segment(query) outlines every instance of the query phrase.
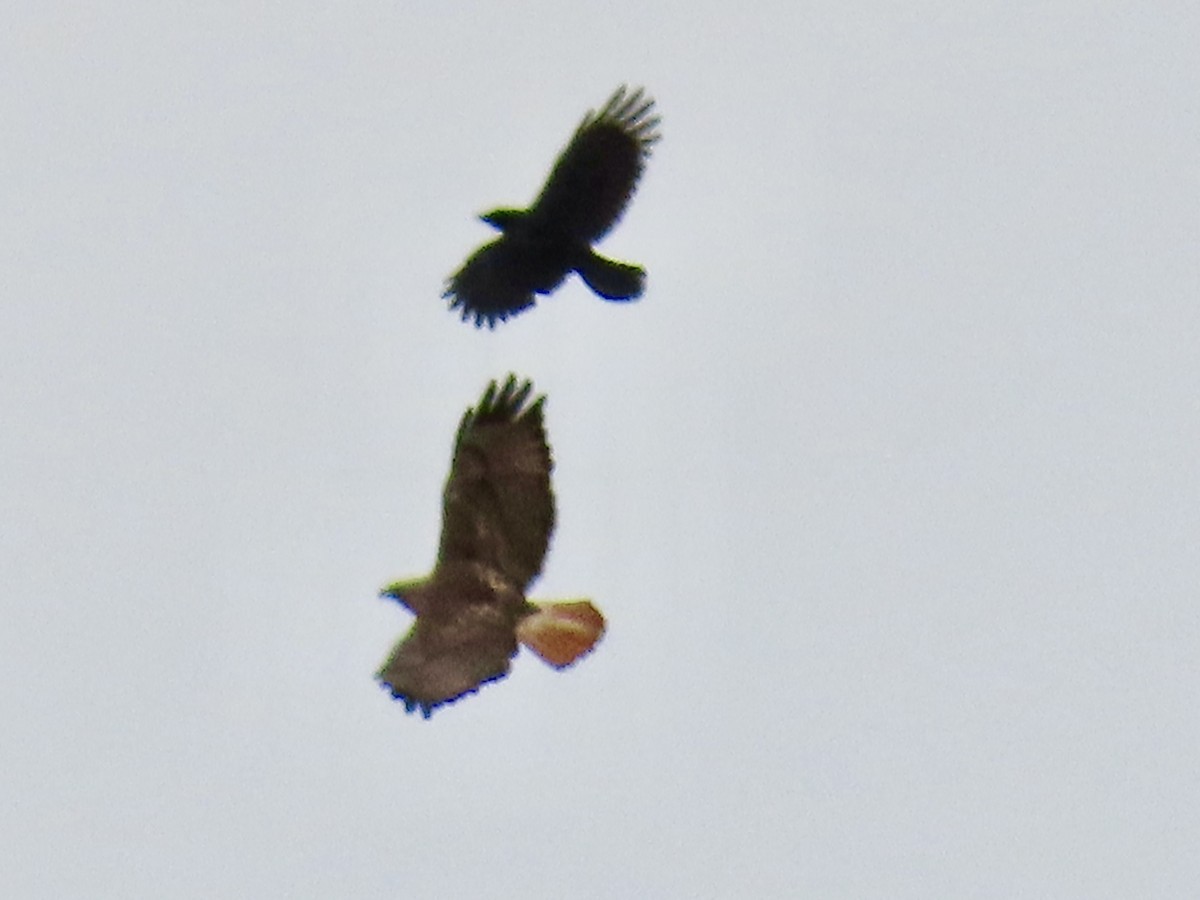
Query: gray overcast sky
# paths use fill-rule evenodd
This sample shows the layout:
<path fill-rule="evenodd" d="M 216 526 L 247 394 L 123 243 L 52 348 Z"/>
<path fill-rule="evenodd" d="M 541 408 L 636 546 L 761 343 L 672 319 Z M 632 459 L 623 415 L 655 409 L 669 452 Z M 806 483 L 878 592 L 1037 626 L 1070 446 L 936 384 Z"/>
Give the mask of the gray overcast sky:
<path fill-rule="evenodd" d="M 0 896 L 19 898 L 613 898 L 1190 898 L 1200 880 L 1200 461 L 1200 14 L 1193 4 L 476 2 L 15 2 L 0 36 L 0 570 L 2 574 Z M 523 653 L 509 678 L 425 720 L 403 714 L 371 677 L 409 617 L 376 590 L 433 562 L 454 425 L 488 380 L 515 369 L 545 390 L 561 520 L 537 595 L 593 596 L 611 625 L 598 651 L 563 675 Z M 463 326 L 438 299 L 443 280 L 490 232 L 472 216 L 495 204 L 528 202 L 581 116 L 621 83 L 644 84 L 659 102 L 664 132 L 630 213 L 601 249 L 649 267 L 643 301 L 621 307 L 596 301 L 577 280 L 493 334 Z"/>

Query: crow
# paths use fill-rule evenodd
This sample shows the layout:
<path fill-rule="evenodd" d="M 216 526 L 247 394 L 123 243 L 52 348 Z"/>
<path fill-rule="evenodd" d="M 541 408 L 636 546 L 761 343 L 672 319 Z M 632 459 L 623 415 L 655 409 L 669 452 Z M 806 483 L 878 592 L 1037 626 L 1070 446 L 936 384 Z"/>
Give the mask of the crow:
<path fill-rule="evenodd" d="M 632 196 L 653 144 L 659 140 L 659 116 L 651 114 L 655 103 L 639 88 L 630 92 L 621 85 L 598 113 L 590 110 L 559 157 L 540 195 L 529 209 L 498 208 L 480 216 L 481 220 L 499 230 L 502 236 L 478 249 L 448 281 L 443 297 L 451 299 L 450 310 L 460 310 L 463 322 L 473 317 L 477 328 L 486 322 L 489 327 L 534 305 L 534 294 L 551 294 L 572 271 L 578 272 L 590 289 L 609 301 L 635 300 L 643 291 L 645 272 L 640 266 L 608 259 L 595 252 L 591 247 L 616 224 Z"/>

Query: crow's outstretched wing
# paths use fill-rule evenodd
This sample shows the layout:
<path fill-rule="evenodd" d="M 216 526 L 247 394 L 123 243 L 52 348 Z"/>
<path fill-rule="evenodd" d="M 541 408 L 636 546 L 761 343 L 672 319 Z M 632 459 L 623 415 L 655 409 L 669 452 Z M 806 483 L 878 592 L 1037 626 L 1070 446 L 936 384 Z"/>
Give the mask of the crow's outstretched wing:
<path fill-rule="evenodd" d="M 378 679 L 410 712 L 419 708 L 427 718 L 435 707 L 477 689 L 484 683 L 504 677 L 510 669 L 510 660 L 518 650 L 513 624 L 497 608 L 485 605 L 472 605 L 453 611 L 432 613 L 418 617 L 405 638 L 398 643 L 378 673 Z"/>
<path fill-rule="evenodd" d="M 657 128 L 661 118 L 651 114 L 654 104 L 639 87 L 629 94 L 625 86 L 620 86 L 599 112 L 589 112 L 582 121 L 569 144 L 560 155 L 542 192 L 529 212 L 532 223 L 588 244 L 595 242 L 616 224 L 633 193 L 653 144 L 660 138 Z"/>
<path fill-rule="evenodd" d="M 490 570 L 497 570 L 521 590 L 540 572 L 554 524 L 554 502 L 550 484 L 551 458 L 545 435 L 542 413 L 544 396 L 528 403 L 534 385 L 528 381 L 519 384 L 511 374 L 502 388 L 491 382 L 477 406 L 464 414 L 457 433 L 453 462 L 443 495 L 443 522 L 438 562 L 475 562 Z"/>
<path fill-rule="evenodd" d="M 475 252 L 450 279 L 442 297 L 451 298 L 450 310 L 460 310 L 464 321 L 473 315 L 476 327 L 486 323 L 490 326 L 534 304 L 534 284 L 527 255 L 509 239 L 502 237 L 485 245 Z"/>

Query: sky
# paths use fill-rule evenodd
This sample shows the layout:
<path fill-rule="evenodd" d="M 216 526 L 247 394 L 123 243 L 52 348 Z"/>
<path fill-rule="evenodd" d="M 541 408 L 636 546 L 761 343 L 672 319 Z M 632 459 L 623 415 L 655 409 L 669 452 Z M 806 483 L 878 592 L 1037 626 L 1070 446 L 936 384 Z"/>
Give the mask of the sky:
<path fill-rule="evenodd" d="M 0 38 L 0 679 L 2 896 L 28 898 L 732 898 L 1189 898 L 1200 880 L 1200 308 L 1200 15 L 1192 4 L 837 2 L 526 4 L 412 0 L 16 3 Z M 591 597 L 609 619 L 602 645 L 563 674 L 522 653 L 509 677 L 422 720 L 393 701 L 372 676 L 411 617 L 377 590 L 432 566 L 454 427 L 488 382 L 514 371 L 545 392 L 559 522 L 535 597 Z M 439 296 L 446 276 L 491 233 L 476 214 L 530 201 L 581 117 L 624 82 L 657 99 L 663 132 L 628 215 L 599 249 L 648 267 L 647 292 L 637 304 L 604 304 L 575 279 L 493 333 L 461 323 Z"/>

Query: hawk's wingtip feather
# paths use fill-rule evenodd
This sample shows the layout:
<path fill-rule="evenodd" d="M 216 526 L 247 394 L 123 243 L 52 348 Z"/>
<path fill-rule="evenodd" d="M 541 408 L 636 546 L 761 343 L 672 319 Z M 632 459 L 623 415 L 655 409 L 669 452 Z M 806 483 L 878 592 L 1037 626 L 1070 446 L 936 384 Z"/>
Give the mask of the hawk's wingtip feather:
<path fill-rule="evenodd" d="M 404 704 L 406 715 L 419 711 L 424 719 L 428 720 L 432 716 L 434 711 L 443 706 L 454 704 L 459 700 L 477 692 L 481 688 L 490 683 L 503 679 L 507 672 L 486 678 L 467 690 L 452 697 L 430 701 L 415 699 L 407 695 L 384 679 L 382 673 L 377 673 L 376 678 L 382 688 L 388 692 L 393 699 Z"/>

